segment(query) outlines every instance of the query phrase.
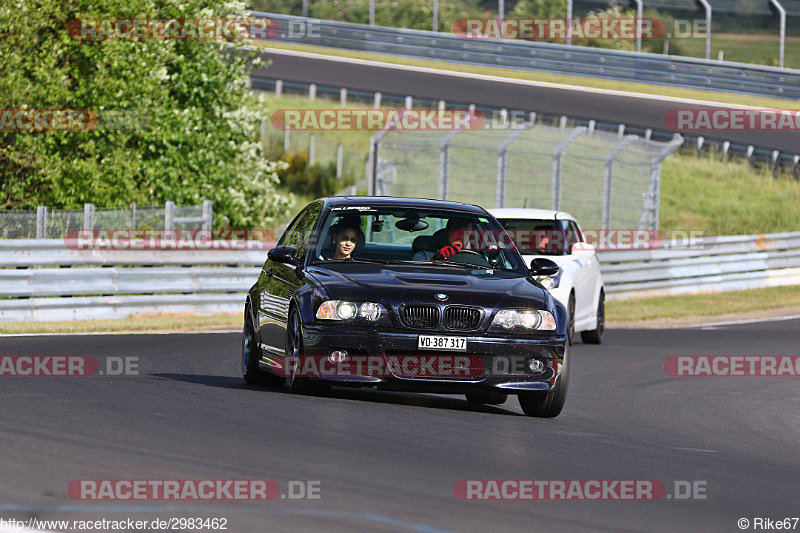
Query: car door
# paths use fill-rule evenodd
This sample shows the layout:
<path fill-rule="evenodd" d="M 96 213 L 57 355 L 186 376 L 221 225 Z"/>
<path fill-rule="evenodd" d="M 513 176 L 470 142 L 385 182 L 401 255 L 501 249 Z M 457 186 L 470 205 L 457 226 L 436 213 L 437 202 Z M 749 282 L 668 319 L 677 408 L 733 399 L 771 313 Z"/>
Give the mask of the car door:
<path fill-rule="evenodd" d="M 266 353 L 280 356 L 284 355 L 285 349 L 286 330 L 290 300 L 302 283 L 295 266 L 276 262 L 267 259 L 262 270 L 259 280 L 259 319 L 262 350 Z M 293 246 L 297 251 L 297 256 L 304 262 L 321 209 L 320 203 L 314 203 L 305 208 L 294 220 L 284 233 L 277 245 Z"/>

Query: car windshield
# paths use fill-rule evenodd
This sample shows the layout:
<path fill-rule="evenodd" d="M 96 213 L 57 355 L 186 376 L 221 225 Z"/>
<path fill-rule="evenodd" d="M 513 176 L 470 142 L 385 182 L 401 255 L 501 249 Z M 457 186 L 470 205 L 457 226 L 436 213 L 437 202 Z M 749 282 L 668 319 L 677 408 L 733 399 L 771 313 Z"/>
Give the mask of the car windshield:
<path fill-rule="evenodd" d="M 505 218 L 498 220 L 514 241 L 521 254 L 552 255 L 564 255 L 570 253 L 571 245 L 581 240 L 577 232 L 571 229 L 567 220 L 545 219 Z"/>
<path fill-rule="evenodd" d="M 423 265 L 481 268 L 521 273 L 527 272 L 521 257 L 506 233 L 494 219 L 485 215 L 452 211 L 393 207 L 372 208 L 365 206 L 354 208 L 334 208 L 328 214 L 320 227 L 312 261 L 353 260 L 393 263 L 411 262 Z"/>

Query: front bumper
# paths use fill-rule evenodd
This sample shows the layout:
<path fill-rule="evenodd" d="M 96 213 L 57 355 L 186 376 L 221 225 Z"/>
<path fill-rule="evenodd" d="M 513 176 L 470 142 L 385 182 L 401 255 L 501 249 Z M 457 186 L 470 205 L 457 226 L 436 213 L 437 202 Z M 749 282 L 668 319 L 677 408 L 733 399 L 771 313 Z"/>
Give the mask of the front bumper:
<path fill-rule="evenodd" d="M 346 351 L 351 358 L 366 357 L 383 359 L 385 371 L 377 375 L 328 375 L 321 377 L 325 381 L 342 385 L 371 386 L 389 390 L 404 390 L 459 394 L 480 389 L 493 389 L 510 393 L 550 390 L 556 384 L 565 361 L 565 336 L 556 334 L 535 338 L 510 336 L 506 337 L 441 331 L 417 331 L 393 329 L 372 329 L 349 327 L 345 330 L 339 323 L 332 326 L 315 324 L 303 327 L 304 353 L 309 356 L 325 357 L 336 351 Z M 469 372 L 440 375 L 409 375 L 392 366 L 391 362 L 403 361 L 408 356 L 418 359 L 441 357 L 445 360 L 461 356 L 470 360 Z M 467 337 L 466 352 L 418 350 L 418 336 L 433 334 Z M 545 370 L 536 374 L 528 369 L 528 363 L 533 357 L 545 362 Z"/>

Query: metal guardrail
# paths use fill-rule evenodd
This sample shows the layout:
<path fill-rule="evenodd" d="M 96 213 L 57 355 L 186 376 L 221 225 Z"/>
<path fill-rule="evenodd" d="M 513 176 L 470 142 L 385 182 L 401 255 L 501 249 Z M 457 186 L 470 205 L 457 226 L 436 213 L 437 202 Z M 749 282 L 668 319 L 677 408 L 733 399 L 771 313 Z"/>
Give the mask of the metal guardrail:
<path fill-rule="evenodd" d="M 149 250 L 81 250 L 70 248 L 62 239 L 10 239 L 0 241 L 0 268 L 0 292 L 0 322 L 74 320 L 125 318 L 135 315 L 158 313 L 190 313 L 208 314 L 241 312 L 246 290 L 256 279 L 267 253 L 263 250 L 218 250 L 212 251 L 163 249 Z"/>
<path fill-rule="evenodd" d="M 191 312 L 205 314 L 241 312 L 246 291 L 256 279 L 266 254 L 263 250 L 241 251 L 195 251 L 167 250 L 103 252 L 70 250 L 62 240 L 0 240 L 0 268 L 0 294 L 0 322 L 125 318 L 138 314 Z M 641 296 L 711 292 L 800 284 L 800 232 L 760 235 L 720 237 L 683 242 L 666 242 L 660 249 L 605 251 L 598 253 L 608 298 L 617 300 Z M 77 268 L 37 268 L 70 264 Z M 145 268 L 141 265 L 171 265 Z M 110 269 L 96 265 L 114 265 Z"/>
<path fill-rule="evenodd" d="M 800 232 L 742 236 L 727 236 L 695 240 L 690 243 L 666 243 L 662 249 L 610 251 L 599 252 L 602 273 L 609 299 L 626 299 L 634 297 L 738 290 L 800 284 Z"/>
<path fill-rule="evenodd" d="M 539 42 L 503 40 L 494 41 L 463 39 L 453 34 L 373 26 L 268 13 L 252 12 L 251 16 L 272 18 L 280 24 L 280 31 L 276 39 L 300 43 L 480 65 L 542 71 L 570 75 L 580 75 L 625 81 L 650 83 L 792 99 L 800 98 L 800 70 L 657 54 L 622 51 Z M 305 31 L 301 36 L 290 31 L 290 25 L 306 27 L 312 22 L 315 31 L 310 35 Z"/>

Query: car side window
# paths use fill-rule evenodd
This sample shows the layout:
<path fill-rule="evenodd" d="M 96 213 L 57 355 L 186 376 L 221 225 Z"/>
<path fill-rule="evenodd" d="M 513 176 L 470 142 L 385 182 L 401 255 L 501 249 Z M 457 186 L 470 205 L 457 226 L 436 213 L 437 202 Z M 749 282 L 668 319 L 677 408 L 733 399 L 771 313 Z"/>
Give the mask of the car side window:
<path fill-rule="evenodd" d="M 583 236 L 580 229 L 574 221 L 569 221 L 568 228 L 568 244 L 570 249 L 576 243 L 584 241 Z"/>
<path fill-rule="evenodd" d="M 291 246 L 297 250 L 297 257 L 303 258 L 308 250 L 312 236 L 312 232 L 321 212 L 321 207 L 317 202 L 307 207 L 294 221 L 290 227 L 284 234 L 279 244 Z"/>

